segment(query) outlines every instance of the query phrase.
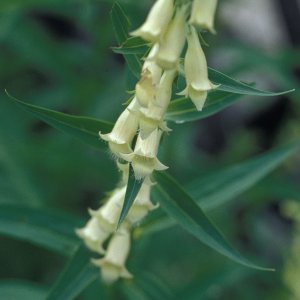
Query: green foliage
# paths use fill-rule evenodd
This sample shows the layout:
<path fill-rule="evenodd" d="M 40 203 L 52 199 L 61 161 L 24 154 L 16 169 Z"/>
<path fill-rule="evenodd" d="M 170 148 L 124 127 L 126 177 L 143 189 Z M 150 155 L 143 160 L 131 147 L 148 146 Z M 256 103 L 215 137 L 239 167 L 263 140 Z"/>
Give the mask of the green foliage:
<path fill-rule="evenodd" d="M 133 169 L 131 165 L 129 167 L 129 173 L 124 202 L 118 223 L 118 227 L 119 227 L 126 217 L 141 187 L 143 183 L 143 180 L 136 180 L 135 178 Z"/>
<path fill-rule="evenodd" d="M 28 241 L 34 244 L 59 253 L 63 255 L 68 255 L 73 252 L 79 241 L 76 237 L 74 231 L 75 227 L 79 226 L 80 222 L 73 217 L 65 214 L 59 214 L 48 211 L 26 207 L 6 205 L 1 205 L 0 216 L 0 232 L 5 235 L 19 239 Z"/>
<path fill-rule="evenodd" d="M 133 86 L 140 73 L 142 59 L 150 46 L 139 38 L 129 36 L 131 18 L 137 25 L 145 9 L 143 2 L 123 1 L 125 9 L 112 1 L 67 2 L 26 0 L 1 1 L 0 70 L 1 86 L 21 99 L 31 99 L 29 104 L 4 94 L 0 95 L 0 194 L 1 278 L 23 278 L 27 280 L 0 280 L 0 299 L 155 299 L 287 299 L 281 276 L 292 227 L 286 224 L 280 212 L 280 205 L 286 199 L 291 198 L 299 201 L 299 188 L 297 183 L 298 169 L 290 159 L 299 149 L 299 103 L 297 93 L 286 94 L 299 84 L 293 72 L 299 55 L 295 50 L 288 49 L 270 56 L 248 46 L 234 45 L 230 39 L 222 51 L 233 51 L 236 63 L 227 68 L 228 76 L 214 69 L 209 69 L 209 78 L 220 87 L 210 93 L 202 111 L 198 113 L 189 99 L 174 97 L 167 113 L 167 120 L 174 123 L 174 131 L 164 138 L 163 152 L 177 154 L 171 157 L 170 173 L 177 174 L 175 179 L 164 173 L 155 173 L 156 184 L 153 200 L 159 202 L 162 209 L 153 213 L 135 231 L 134 249 L 129 262 L 136 275 L 133 280 L 119 282 L 109 290 L 100 283 L 99 270 L 91 265 L 89 252 L 82 246 L 73 229 L 83 226 L 87 207 L 100 206 L 95 201 L 116 183 L 119 175 L 103 153 L 80 144 L 76 140 L 98 149 L 107 151 L 107 145 L 99 139 L 98 132 L 108 133 L 114 125 L 109 121 L 115 119 L 128 95 L 124 93 L 126 80 Z M 293 112 L 282 122 L 270 149 L 258 156 L 266 137 L 247 126 L 228 127 L 226 113 L 249 118 L 263 111 L 273 100 L 255 101 L 254 96 L 277 96 L 284 95 Z M 219 112 L 223 118 L 222 131 L 233 131 L 226 136 L 226 145 L 215 155 L 196 146 L 196 128 L 201 130 L 201 139 L 212 138 L 210 118 Z M 287 91 L 276 93 L 261 90 L 254 85 L 234 80 L 251 67 L 268 69 L 276 89 Z M 260 272 L 234 264 L 204 247 L 198 240 L 239 263 L 256 268 L 228 243 L 211 219 L 216 222 L 234 244 L 251 259 L 276 268 L 276 273 Z M 47 21 L 43 24 L 36 15 L 43 19 L 41 10 L 73 24 L 78 37 L 66 38 L 55 36 L 55 31 Z M 120 221 L 126 216 L 141 184 L 129 176 L 128 187 Z M 109 49 L 114 44 L 111 30 L 115 30 L 117 45 L 113 51 L 124 56 L 126 63 L 126 71 Z M 61 136 L 36 120 L 32 116 L 69 135 Z M 178 224 L 193 235 L 174 227 L 167 232 L 161 230 Z M 176 173 L 176 164 L 183 167 Z M 43 265 L 38 259 L 42 252 Z M 241 101 L 246 94 L 250 100 Z M 176 124 L 188 123 L 179 128 Z"/>
<path fill-rule="evenodd" d="M 15 300 L 28 299 L 37 300 L 44 299 L 46 292 L 44 288 L 38 285 L 32 283 L 20 281 L 7 280 L 0 282 L 0 298 L 2 299 L 11 300 Z"/>
<path fill-rule="evenodd" d="M 163 173 L 155 173 L 154 176 L 158 183 L 154 188 L 154 196 L 159 202 L 164 210 L 184 228 L 197 237 L 202 242 L 220 253 L 245 266 L 257 269 L 271 271 L 272 269 L 261 268 L 253 264 L 244 258 L 230 245 L 211 221 L 206 216 L 202 210 L 181 186 L 171 177 Z"/>
<path fill-rule="evenodd" d="M 69 134 L 82 141 L 94 147 L 99 148 L 104 148 L 105 144 L 100 141 L 98 132 L 109 132 L 112 128 L 112 124 L 106 121 L 80 116 L 73 116 L 59 112 L 39 107 L 25 103 L 12 97 L 8 95 L 13 102 L 18 105 L 26 111 L 31 113 L 36 117 L 57 129 Z"/>
<path fill-rule="evenodd" d="M 90 259 L 90 252 L 86 250 L 85 246 L 80 246 L 73 255 L 58 279 L 51 290 L 46 298 L 48 300 L 55 300 L 64 299 L 69 300 L 73 299 L 78 296 L 81 292 L 99 276 L 99 272 L 96 268 L 91 265 Z"/>

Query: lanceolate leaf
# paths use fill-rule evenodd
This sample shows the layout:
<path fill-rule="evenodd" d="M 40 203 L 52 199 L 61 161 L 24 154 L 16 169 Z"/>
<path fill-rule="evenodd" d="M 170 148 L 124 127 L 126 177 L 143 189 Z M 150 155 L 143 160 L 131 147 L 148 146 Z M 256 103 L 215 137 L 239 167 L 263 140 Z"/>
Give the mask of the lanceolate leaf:
<path fill-rule="evenodd" d="M 127 215 L 143 183 L 143 180 L 136 180 L 134 174 L 133 168 L 132 167 L 130 163 L 129 168 L 129 173 L 127 186 L 124 201 L 119 220 L 118 225 L 118 226 L 123 222 Z"/>
<path fill-rule="evenodd" d="M 86 288 L 99 276 L 99 269 L 93 266 L 90 261 L 91 259 L 89 251 L 83 246 L 80 246 L 75 253 L 61 274 L 58 278 L 53 287 L 47 296 L 46 300 L 70 300 L 74 299 Z"/>
<path fill-rule="evenodd" d="M 109 122 L 87 117 L 75 116 L 44 108 L 26 103 L 19 100 L 13 97 L 8 94 L 8 95 L 12 101 L 26 111 L 29 112 L 39 119 L 45 122 L 51 126 L 65 133 L 67 133 L 73 136 L 81 141 L 86 143 L 96 148 L 105 149 L 106 145 L 99 138 L 98 132 L 109 132 L 112 128 L 113 125 Z"/>
<path fill-rule="evenodd" d="M 281 95 L 295 91 L 293 90 L 292 90 L 274 93 L 274 92 L 265 91 L 257 89 L 251 86 L 234 79 L 222 73 L 221 72 L 211 68 L 208 69 L 209 76 L 210 80 L 216 84 L 217 84 L 221 85 L 217 88 L 220 90 L 233 93 L 248 95 L 259 96 L 276 96 Z"/>
<path fill-rule="evenodd" d="M 115 33 L 118 44 L 121 45 L 126 41 L 128 37 L 128 33 L 130 25 L 130 22 L 123 9 L 122 8 L 119 3 L 115 2 L 110 13 L 111 19 Z M 135 54 L 124 54 L 124 57 L 127 63 L 129 68 L 136 78 L 140 77 L 141 66 L 141 62 L 139 57 Z"/>
<path fill-rule="evenodd" d="M 179 124 L 199 120 L 205 118 L 217 113 L 226 108 L 232 105 L 236 102 L 241 99 L 241 95 L 216 90 L 209 93 L 206 102 L 202 111 L 198 111 L 190 99 L 184 98 L 180 98 L 172 101 L 168 109 L 166 116 L 166 120 L 175 122 Z"/>
<path fill-rule="evenodd" d="M 219 231 L 207 217 L 202 210 L 196 203 L 175 180 L 165 173 L 159 172 L 154 173 L 154 177 L 157 182 L 153 189 L 154 191 L 154 198 L 158 200 L 164 210 L 184 228 L 196 237 L 202 242 L 225 256 L 245 266 L 256 269 L 272 271 L 272 269 L 263 268 L 255 265 L 241 256 L 239 252 L 233 248 Z"/>
<path fill-rule="evenodd" d="M 237 165 L 212 172 L 208 175 L 197 178 L 185 186 L 187 192 L 191 195 L 204 211 L 209 211 L 227 203 L 252 187 L 271 172 L 288 158 L 300 150 L 300 141 L 295 142 L 275 149 Z M 144 224 L 142 228 L 139 229 L 141 233 L 149 233 L 168 228 L 176 224 L 174 221 L 164 216 L 159 216 L 159 217 Z"/>
<path fill-rule="evenodd" d="M 200 204 L 203 209 L 212 209 L 220 206 L 232 199 L 253 186 L 282 163 L 293 154 L 300 149 L 300 142 L 296 142 L 288 145 L 277 148 L 259 156 L 235 166 L 209 174 L 203 177 L 197 178 L 190 183 L 186 187 L 191 196 Z"/>
<path fill-rule="evenodd" d="M 53 213 L 40 209 L 7 205 L 0 205 L 0 234 L 26 241 L 45 248 L 59 253 L 63 255 L 70 255 L 78 244 L 79 242 L 74 233 L 74 228 L 79 227 L 81 222 L 70 216 L 63 214 Z"/>

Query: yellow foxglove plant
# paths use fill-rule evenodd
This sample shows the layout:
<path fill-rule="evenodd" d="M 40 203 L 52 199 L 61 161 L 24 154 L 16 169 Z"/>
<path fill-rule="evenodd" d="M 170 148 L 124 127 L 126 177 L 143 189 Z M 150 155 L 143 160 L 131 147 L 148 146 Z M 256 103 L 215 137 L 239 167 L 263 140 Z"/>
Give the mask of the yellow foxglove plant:
<path fill-rule="evenodd" d="M 138 223 L 151 211 L 157 207 L 150 199 L 151 188 L 153 184 L 150 178 L 153 171 L 161 171 L 169 168 L 158 159 L 159 144 L 163 133 L 171 130 L 166 126 L 165 115 L 171 100 L 173 82 L 181 69 L 180 64 L 181 55 L 187 41 L 188 45 L 184 61 L 184 69 L 186 81 L 186 89 L 182 92 L 185 96 L 190 97 L 198 110 L 202 109 L 208 92 L 216 87 L 208 78 L 207 64 L 195 26 L 214 32 L 213 22 L 216 5 L 216 1 L 187 1 L 157 0 L 151 9 L 145 22 L 136 30 L 131 33 L 132 36 L 138 36 L 151 43 L 150 51 L 143 63 L 140 77 L 135 86 L 135 94 L 131 102 L 120 115 L 110 133 L 99 133 L 102 140 L 106 141 L 112 153 L 117 161 L 117 165 L 123 173 L 123 179 L 120 187 L 114 190 L 104 205 L 97 210 L 90 210 L 91 218 L 83 229 L 78 229 L 77 233 L 91 250 L 105 255 L 104 257 L 93 261 L 101 270 L 102 277 L 106 283 L 111 283 L 121 278 L 128 278 L 132 276 L 125 266 L 130 247 L 130 232 L 133 226 Z M 131 207 L 120 228 L 116 231 L 126 192 L 126 180 L 129 176 L 129 165 L 132 167 L 136 180 L 144 180 Z M 107 249 L 102 245 L 108 240 Z"/>

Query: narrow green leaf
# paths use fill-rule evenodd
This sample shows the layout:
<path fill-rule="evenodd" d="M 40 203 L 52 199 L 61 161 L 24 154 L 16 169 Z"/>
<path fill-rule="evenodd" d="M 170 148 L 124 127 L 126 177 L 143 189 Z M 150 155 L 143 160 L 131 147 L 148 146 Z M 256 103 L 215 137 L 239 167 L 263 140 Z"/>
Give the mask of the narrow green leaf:
<path fill-rule="evenodd" d="M 117 41 L 119 45 L 121 45 L 126 41 L 128 37 L 128 33 L 131 23 L 129 19 L 120 4 L 116 1 L 115 1 L 112 7 L 110 14 L 111 19 Z"/>
<path fill-rule="evenodd" d="M 280 92 L 272 92 L 260 90 L 232 78 L 222 73 L 221 72 L 211 68 L 209 68 L 208 71 L 210 80 L 216 84 L 219 84 L 218 90 L 222 90 L 222 91 L 240 94 L 258 96 L 276 96 L 285 94 L 295 91 L 293 90 L 286 91 Z"/>
<path fill-rule="evenodd" d="M 105 149 L 105 143 L 99 140 L 99 131 L 103 132 L 107 132 L 111 131 L 113 125 L 109 122 L 87 117 L 75 116 L 40 107 L 23 102 L 11 96 L 7 92 L 7 94 L 12 101 L 26 111 L 29 112 L 39 119 L 45 122 L 51 126 L 65 133 L 67 133 L 73 136 L 81 141 L 99 149 Z"/>
<path fill-rule="evenodd" d="M 200 204 L 203 209 L 211 210 L 224 204 L 231 199 L 232 199 L 256 184 L 263 178 L 281 164 L 289 157 L 299 151 L 300 147 L 300 143 L 298 141 L 270 151 L 266 153 L 235 166 L 231 167 L 197 178 L 187 185 L 186 187 L 191 196 Z"/>
<path fill-rule="evenodd" d="M 7 300 L 22 300 L 26 299 L 35 300 L 40 300 L 45 298 L 46 294 L 45 288 L 41 286 L 34 283 L 25 281 L 17 280 L 1 280 L 0 283 L 0 299 Z"/>
<path fill-rule="evenodd" d="M 198 120 L 203 119 L 210 116 L 215 114 L 232 105 L 241 99 L 241 95 L 216 90 L 209 93 L 206 102 L 202 111 L 198 111 L 190 99 L 184 98 L 180 98 L 173 101 L 170 103 L 166 116 L 166 120 L 174 122 L 179 124 Z"/>
<path fill-rule="evenodd" d="M 70 300 L 74 299 L 86 288 L 99 276 L 99 270 L 91 264 L 90 259 L 91 261 L 90 253 L 84 246 L 80 246 L 77 250 L 64 269 L 47 296 L 46 300 Z"/>
<path fill-rule="evenodd" d="M 130 25 L 130 22 L 127 16 L 122 8 L 118 2 L 115 2 L 110 13 L 110 15 L 114 30 L 118 44 L 121 45 L 126 41 L 128 37 L 128 33 Z M 136 55 L 128 54 L 124 54 L 124 57 L 129 68 L 136 78 L 140 78 L 141 64 L 140 58 Z"/>
<path fill-rule="evenodd" d="M 209 174 L 195 179 L 185 187 L 187 191 L 195 200 L 201 206 L 204 211 L 209 211 L 227 203 L 252 187 L 284 162 L 288 158 L 300 150 L 300 142 L 296 140 L 296 142 L 283 146 L 277 148 L 241 163 L 236 165 L 212 172 Z M 169 228 L 176 224 L 173 220 L 164 216 L 160 215 L 157 218 L 151 219 L 143 224 L 138 230 L 138 234 L 152 233 L 161 230 Z"/>
<path fill-rule="evenodd" d="M 74 228 L 79 227 L 81 222 L 68 215 L 50 212 L 43 209 L 37 209 L 26 207 L 13 206 L 3 204 L 5 205 L 0 205 L 0 234 L 26 241 L 31 243 L 59 253 L 63 255 L 70 255 L 78 244 L 79 242 L 74 233 Z"/>
<path fill-rule="evenodd" d="M 141 187 L 143 183 L 143 180 L 136 180 L 135 178 L 133 169 L 131 163 L 129 166 L 129 173 L 127 186 L 124 201 L 119 220 L 118 224 L 118 228 L 119 227 L 126 217 Z"/>
<path fill-rule="evenodd" d="M 154 177 L 157 182 L 153 189 L 154 191 L 154 198 L 158 200 L 164 210 L 184 228 L 196 237 L 203 243 L 236 262 L 248 267 L 261 270 L 272 271 L 272 269 L 265 268 L 255 265 L 243 257 L 241 255 L 238 251 L 233 248 L 215 226 L 207 217 L 202 210 L 196 203 L 172 177 L 164 172 L 155 172 Z"/>
<path fill-rule="evenodd" d="M 126 41 L 119 47 L 114 47 L 112 48 L 115 53 L 122 54 L 145 54 L 149 48 L 149 44 L 139 37 L 130 37 L 126 39 Z"/>

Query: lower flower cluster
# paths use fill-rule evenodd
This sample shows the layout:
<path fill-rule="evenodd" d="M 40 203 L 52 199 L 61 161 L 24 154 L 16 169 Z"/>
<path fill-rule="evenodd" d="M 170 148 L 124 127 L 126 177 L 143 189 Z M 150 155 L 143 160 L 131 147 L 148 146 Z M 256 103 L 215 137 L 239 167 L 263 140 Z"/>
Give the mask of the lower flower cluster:
<path fill-rule="evenodd" d="M 152 184 L 147 177 L 143 183 L 131 209 L 118 231 L 116 231 L 117 225 L 125 196 L 126 186 L 122 180 L 122 186 L 117 188 L 110 193 L 105 202 L 98 210 L 89 210 L 90 218 L 84 228 L 76 230 L 77 235 L 82 238 L 86 246 L 91 250 L 103 256 L 103 258 L 92 260 L 94 264 L 101 268 L 102 277 L 105 282 L 110 283 L 114 282 L 119 278 L 131 278 L 132 276 L 127 270 L 125 266 L 126 261 L 129 254 L 131 240 L 130 236 L 132 227 L 139 223 L 149 212 L 157 207 L 150 201 L 150 189 Z M 122 172 L 127 172 L 124 177 L 128 176 L 128 168 Z M 107 247 L 103 246 L 107 244 Z"/>

